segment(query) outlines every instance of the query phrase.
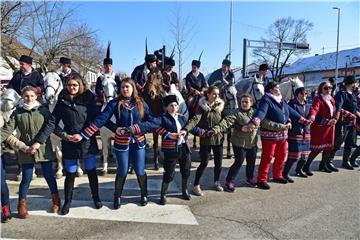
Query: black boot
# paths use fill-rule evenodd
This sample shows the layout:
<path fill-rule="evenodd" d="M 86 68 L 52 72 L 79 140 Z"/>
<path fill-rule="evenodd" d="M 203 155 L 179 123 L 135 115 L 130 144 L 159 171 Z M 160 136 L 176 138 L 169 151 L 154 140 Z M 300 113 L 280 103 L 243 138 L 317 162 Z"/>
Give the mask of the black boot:
<path fill-rule="evenodd" d="M 99 196 L 98 177 L 96 172 L 96 168 L 92 169 L 87 171 L 88 178 L 91 191 L 93 200 L 94 202 L 95 208 L 98 209 L 102 208 L 103 205 L 99 197 Z"/>
<path fill-rule="evenodd" d="M 188 191 L 188 178 L 184 179 L 183 177 L 182 182 L 182 196 L 184 200 L 190 200 L 191 198 L 191 197 Z"/>
<path fill-rule="evenodd" d="M 353 152 L 349 160 L 352 167 L 356 168 L 360 167 L 359 166 L 356 162 L 357 157 L 360 155 L 360 147 L 358 146 Z"/>
<path fill-rule="evenodd" d="M 311 170 L 310 168 L 311 164 L 314 159 L 313 157 L 310 157 L 310 154 L 303 168 L 303 173 L 304 171 L 307 176 L 312 176 L 314 175 Z"/>
<path fill-rule="evenodd" d="M 116 175 L 115 183 L 114 200 L 113 205 L 114 209 L 119 209 L 121 205 L 120 196 L 121 198 L 122 193 L 126 178 L 126 177 L 127 176 L 123 177 Z"/>
<path fill-rule="evenodd" d="M 342 167 L 349 170 L 353 170 L 354 168 L 353 169 L 352 165 L 350 165 L 349 160 L 349 158 L 351 154 L 351 149 L 344 149 L 343 154 L 343 158 Z"/>
<path fill-rule="evenodd" d="M 167 190 L 168 192 L 168 185 L 170 184 L 163 181 L 162 184 L 161 192 L 160 201 L 160 205 L 165 205 L 167 201 L 166 196 Z"/>
<path fill-rule="evenodd" d="M 69 211 L 71 204 L 73 192 L 76 173 L 72 173 L 66 172 L 66 176 L 64 184 L 64 196 L 65 194 L 64 204 L 61 211 L 62 215 L 65 215 L 69 213 Z"/>
<path fill-rule="evenodd" d="M 337 172 L 339 171 L 333 164 L 332 162 L 335 156 L 336 152 L 336 150 L 334 150 L 330 152 L 323 152 L 323 156 L 326 162 L 326 166 L 330 171 Z"/>
<path fill-rule="evenodd" d="M 287 180 L 289 183 L 293 183 L 294 181 L 290 176 L 289 178 L 289 173 L 292 166 L 294 162 L 294 160 L 292 159 L 288 159 L 285 163 L 284 168 L 282 174 L 283 178 Z"/>
<path fill-rule="evenodd" d="M 305 160 L 299 160 L 296 167 L 296 175 L 300 177 L 307 178 L 307 176 L 303 171 L 302 169 L 306 162 Z"/>
<path fill-rule="evenodd" d="M 154 160 L 153 158 L 154 166 L 154 170 L 159 170 L 159 167 L 158 154 L 157 150 L 154 150 Z"/>
<path fill-rule="evenodd" d="M 322 155 L 322 159 L 319 165 L 319 171 L 325 172 L 327 173 L 331 173 L 332 171 L 328 168 L 327 163 L 327 161 L 329 161 L 331 155 L 330 152 L 323 152 Z"/>
<path fill-rule="evenodd" d="M 142 206 L 146 206 L 148 202 L 147 195 L 147 176 L 146 174 L 142 176 L 137 176 L 138 181 L 141 191 L 141 200 L 140 202 Z"/>

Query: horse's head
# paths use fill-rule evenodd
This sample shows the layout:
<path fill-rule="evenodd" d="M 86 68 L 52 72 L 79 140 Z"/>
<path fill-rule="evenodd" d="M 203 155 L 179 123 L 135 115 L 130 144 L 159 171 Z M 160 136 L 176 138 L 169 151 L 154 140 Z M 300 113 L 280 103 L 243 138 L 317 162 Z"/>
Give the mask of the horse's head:
<path fill-rule="evenodd" d="M 255 78 L 253 77 L 252 77 L 250 78 L 243 79 L 238 81 L 235 86 L 237 91 L 237 95 L 238 101 L 239 103 L 239 98 L 240 98 L 242 94 L 247 93 L 253 96 L 256 105 L 261 99 L 265 93 L 263 83 Z"/>
<path fill-rule="evenodd" d="M 279 86 L 280 86 L 281 93 L 283 98 L 287 101 L 294 98 L 295 96 L 295 91 L 297 88 L 304 87 L 304 83 L 297 77 L 293 78 L 289 78 L 289 80 L 281 83 Z"/>
<path fill-rule="evenodd" d="M 0 105 L 1 111 L 5 114 L 3 114 L 5 121 L 6 121 L 10 120 L 8 118 L 18 105 L 21 98 L 21 96 L 13 89 L 5 89 L 2 94 L 0 100 Z"/>
<path fill-rule="evenodd" d="M 105 102 L 109 102 L 110 101 L 116 97 L 118 92 L 117 85 L 115 80 L 111 75 L 105 74 L 103 79 L 102 82 L 103 91 L 104 91 Z"/>
<path fill-rule="evenodd" d="M 166 95 L 162 85 L 163 80 L 162 79 L 162 75 L 160 71 L 155 71 L 157 70 L 150 72 L 148 75 L 148 80 L 146 84 L 147 85 L 146 88 L 147 93 L 150 97 L 151 100 L 154 100 L 159 97 L 161 98 Z"/>
<path fill-rule="evenodd" d="M 51 105 L 55 104 L 57 100 L 57 98 L 59 94 L 63 88 L 63 85 L 60 76 L 54 71 L 49 71 L 51 72 L 47 72 L 44 77 L 44 86 L 45 90 L 44 97 L 47 103 Z"/>

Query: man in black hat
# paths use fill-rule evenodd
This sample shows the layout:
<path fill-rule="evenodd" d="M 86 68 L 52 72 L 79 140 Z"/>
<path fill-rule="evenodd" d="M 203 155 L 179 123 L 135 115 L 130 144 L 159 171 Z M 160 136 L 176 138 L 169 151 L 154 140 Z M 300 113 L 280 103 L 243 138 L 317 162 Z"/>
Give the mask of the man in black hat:
<path fill-rule="evenodd" d="M 193 60 L 192 63 L 192 70 L 186 75 L 185 82 L 188 95 L 193 97 L 193 103 L 189 105 L 190 114 L 192 117 L 195 113 L 195 108 L 196 108 L 198 104 L 197 103 L 201 96 L 203 96 L 208 87 L 208 84 L 204 76 L 200 71 L 199 69 L 201 64 L 200 60 Z"/>
<path fill-rule="evenodd" d="M 269 68 L 267 64 L 261 64 L 259 67 L 259 73 L 255 74 L 254 77 L 258 82 L 262 82 L 265 87 L 270 81 L 268 77 L 267 76 L 267 75 Z"/>
<path fill-rule="evenodd" d="M 69 78 L 75 75 L 79 75 L 79 73 L 72 69 L 71 66 L 71 59 L 69 58 L 64 57 L 60 57 L 60 62 L 59 60 L 61 67 L 61 71 L 59 75 L 61 79 L 64 86 L 65 86 Z"/>
<path fill-rule="evenodd" d="M 44 90 L 44 83 L 43 76 L 37 71 L 32 67 L 32 59 L 31 57 L 26 55 L 22 55 L 19 60 L 20 64 L 20 70 L 15 73 L 10 81 L 7 86 L 8 88 L 12 88 L 13 89 L 20 95 L 23 88 L 29 85 L 35 87 L 37 90 L 38 97 L 42 95 Z"/>
<path fill-rule="evenodd" d="M 131 77 L 135 82 L 138 92 L 141 93 L 143 89 L 147 80 L 147 76 L 148 74 L 151 70 L 152 69 L 156 67 L 156 56 L 153 54 L 147 54 L 145 57 L 145 63 L 138 66 L 134 69 L 131 75 Z"/>
<path fill-rule="evenodd" d="M 165 68 L 162 72 L 163 78 L 163 87 L 166 92 L 169 92 L 171 84 L 175 84 L 177 89 L 179 89 L 179 82 L 177 73 L 173 71 L 173 67 L 175 66 L 175 62 L 173 58 L 171 57 L 165 57 Z"/>
<path fill-rule="evenodd" d="M 235 81 L 234 75 L 232 71 L 230 70 L 231 62 L 228 58 L 229 54 L 228 54 L 222 63 L 222 67 L 211 74 L 208 80 L 208 85 L 210 86 L 214 85 L 214 83 L 218 81 L 222 81 L 226 83 L 228 85 L 233 85 Z"/>
<path fill-rule="evenodd" d="M 95 89 L 96 101 L 96 105 L 101 108 L 103 106 L 105 98 L 104 97 L 103 82 L 106 80 L 115 81 L 117 90 L 117 94 L 121 87 L 121 81 L 118 75 L 115 75 L 115 71 L 114 73 L 113 70 L 112 66 L 113 62 L 112 58 L 110 58 L 110 42 L 108 45 L 106 58 L 103 61 L 104 71 L 97 79 Z"/>
<path fill-rule="evenodd" d="M 162 70 L 162 49 L 161 49 L 154 51 L 154 55 L 156 56 L 156 62 L 157 68 Z"/>

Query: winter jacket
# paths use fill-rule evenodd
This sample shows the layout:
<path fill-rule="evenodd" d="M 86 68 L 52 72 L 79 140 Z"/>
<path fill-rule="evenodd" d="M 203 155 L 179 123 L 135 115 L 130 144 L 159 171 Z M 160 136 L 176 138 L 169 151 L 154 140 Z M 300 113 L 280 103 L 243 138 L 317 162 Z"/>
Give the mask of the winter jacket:
<path fill-rule="evenodd" d="M 200 136 L 200 144 L 205 145 L 219 145 L 223 143 L 223 134 L 221 133 L 209 137 L 205 134 L 221 121 L 222 117 L 221 117 L 224 106 L 224 101 L 220 99 L 214 105 L 210 107 L 206 98 L 203 97 L 199 100 L 200 112 L 193 117 L 184 128 L 187 131 L 192 133 L 197 136 Z"/>
<path fill-rule="evenodd" d="M 7 87 L 10 88 L 14 89 L 21 96 L 21 92 L 24 87 L 29 85 L 36 88 L 38 93 L 38 94 L 42 95 L 44 91 L 44 83 L 43 76 L 37 71 L 33 69 L 32 68 L 32 72 L 26 76 L 22 70 L 16 72 L 13 77 L 8 84 Z"/>
<path fill-rule="evenodd" d="M 30 110 L 26 110 L 26 109 L 22 107 L 18 107 L 13 113 L 10 118 L 8 122 L 4 127 L 1 132 L 1 142 L 7 139 L 13 132 L 16 128 L 19 130 L 20 134 L 19 140 L 30 146 L 36 142 L 42 144 L 38 150 L 34 155 L 20 151 L 18 156 L 18 160 L 19 164 L 42 162 L 48 161 L 52 161 L 55 157 L 54 153 L 52 150 L 51 143 L 49 138 L 50 134 L 54 131 L 55 125 L 55 120 L 53 116 L 46 107 L 40 105 Z"/>
<path fill-rule="evenodd" d="M 21 141 L 13 135 L 12 134 L 4 141 L 7 143 L 15 150 L 19 150 L 24 151 L 26 150 L 27 146 L 24 142 Z M 0 112 L 0 128 L 3 128 L 5 123 L 3 122 L 5 122 L 2 115 L 2 112 Z"/>
<path fill-rule="evenodd" d="M 199 74 L 196 78 L 191 71 L 186 76 L 185 80 L 186 82 L 186 86 L 188 93 L 188 94 L 193 95 L 195 91 L 196 90 L 200 92 L 201 92 L 203 88 L 207 88 L 208 86 L 208 84 L 204 76 L 200 71 Z"/>
<path fill-rule="evenodd" d="M 292 121 L 292 127 L 288 132 L 289 141 L 290 140 L 307 140 L 307 142 L 310 138 L 310 126 L 301 123 L 295 120 L 297 119 L 293 117 L 290 117 Z M 289 101 L 289 106 L 302 116 L 302 117 L 307 118 L 309 114 L 310 106 L 305 103 L 306 104 L 301 104 L 298 100 L 294 99 Z"/>
<path fill-rule="evenodd" d="M 116 133 L 115 136 L 114 149 L 121 151 L 128 151 L 130 142 L 136 144 L 137 148 L 144 148 L 146 144 L 145 133 L 153 131 L 159 127 L 154 118 L 147 104 L 144 101 L 144 117 L 142 120 L 138 108 L 135 104 L 131 110 L 123 107 L 119 108 L 119 100 L 118 98 L 109 102 L 101 113 L 101 114 L 97 116 L 95 120 L 82 131 L 81 134 L 84 138 L 88 139 L 97 131 L 103 126 L 107 123 L 112 125 L 107 127 L 111 130 Z M 119 127 L 124 127 L 128 129 L 128 133 L 121 135 L 117 134 L 115 130 Z M 109 121 L 114 114 L 116 119 L 116 124 Z"/>
<path fill-rule="evenodd" d="M 59 136 L 62 140 L 62 151 L 64 159 L 81 159 L 90 155 L 94 155 L 98 154 L 98 149 L 95 136 L 90 138 L 89 140 L 83 139 L 82 141 L 75 143 L 67 140 L 67 136 L 79 133 L 95 119 L 99 112 L 98 108 L 96 106 L 94 94 L 89 90 L 86 91 L 72 100 L 66 89 L 65 89 L 60 92 L 57 103 L 54 109 L 53 114 L 56 120 L 56 125 L 55 134 Z M 61 120 L 63 122 L 64 128 L 62 129 L 57 126 Z"/>

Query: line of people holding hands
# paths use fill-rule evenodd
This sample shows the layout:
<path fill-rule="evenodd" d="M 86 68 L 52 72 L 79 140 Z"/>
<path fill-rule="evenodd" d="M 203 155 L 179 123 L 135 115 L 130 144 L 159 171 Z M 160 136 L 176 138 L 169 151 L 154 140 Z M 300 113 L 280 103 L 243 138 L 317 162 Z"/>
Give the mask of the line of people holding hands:
<path fill-rule="evenodd" d="M 213 152 L 215 165 L 214 172 L 214 188 L 219 191 L 235 192 L 235 180 L 244 161 L 246 158 L 246 184 L 263 189 L 270 189 L 268 182 L 268 173 L 272 159 L 274 158 L 272 182 L 283 184 L 295 182 L 289 175 L 292 165 L 297 162 L 296 175 L 300 177 L 313 176 L 310 166 L 315 157 L 322 152 L 319 170 L 326 172 L 339 171 L 331 164 L 336 152 L 345 140 L 344 153 L 342 167 L 349 169 L 357 168 L 356 157 L 351 156 L 351 149 L 356 146 L 356 118 L 360 117 L 354 92 L 355 78 L 351 76 L 345 78 L 343 88 L 336 94 L 335 99 L 331 96 L 332 85 L 329 81 L 321 82 L 311 108 L 306 103 L 307 91 L 303 88 L 296 89 L 295 98 L 288 103 L 282 98 L 278 83 L 270 81 L 265 88 L 265 94 L 261 100 L 257 109 L 253 109 L 254 101 L 251 95 L 245 94 L 240 97 L 239 109 L 225 117 L 221 116 L 225 103 L 219 96 L 219 89 L 215 86 L 209 87 L 204 97 L 200 99 L 198 111 L 190 120 L 179 113 L 179 102 L 175 95 L 168 95 L 163 100 L 166 112 L 156 119 L 147 105 L 138 94 L 136 85 L 130 77 L 122 80 L 118 97 L 108 103 L 102 112 L 96 106 L 95 95 L 86 86 L 85 82 L 78 74 L 69 78 L 52 113 L 37 101 L 37 90 L 30 86 L 24 87 L 21 94 L 23 100 L 1 131 L 1 141 L 9 141 L 15 128 L 20 130 L 19 142 L 13 145 L 21 146 L 18 159 L 24 173 L 19 188 L 18 216 L 23 219 L 28 216 L 26 198 L 32 176 L 32 171 L 35 163 L 41 163 L 42 170 L 52 196 L 51 212 L 55 213 L 60 211 L 64 216 L 70 212 L 78 159 L 82 160 L 88 176 L 94 207 L 99 209 L 103 206 L 99 196 L 98 178 L 96 172 L 96 157 L 98 150 L 94 135 L 103 125 L 115 133 L 114 149 L 118 166 L 115 179 L 113 209 L 119 209 L 122 203 L 121 198 L 130 163 L 134 168 L 141 191 L 140 203 L 143 207 L 148 204 L 147 185 L 147 176 L 145 171 L 146 133 L 157 131 L 161 136 L 161 149 L 164 154 L 164 172 L 159 203 L 164 205 L 168 202 L 166 196 L 169 184 L 174 178 L 176 163 L 179 162 L 182 179 L 182 198 L 189 201 L 191 197 L 188 189 L 191 165 L 190 148 L 188 137 L 189 132 L 200 136 L 200 164 L 196 171 L 193 194 L 200 196 L 204 194 L 200 186 L 200 180 L 209 161 L 211 151 Z M 64 201 L 62 207 L 56 182 L 53 173 L 52 162 L 54 158 L 49 139 L 50 133 L 54 133 L 62 139 L 63 160 L 67 171 L 64 186 Z M 225 186 L 221 184 L 220 178 L 222 167 L 223 133 L 229 128 L 233 128 L 232 141 L 235 159 L 227 174 Z M 2 220 L 6 221 L 10 216 L 8 196 L 2 190 Z M 259 135 L 262 143 L 261 160 L 256 180 L 254 176 L 258 140 Z M 2 176 L 2 189 L 7 184 Z M 61 120 L 64 125 L 63 129 L 58 126 Z M 116 123 L 110 120 L 112 116 L 116 117 Z"/>

